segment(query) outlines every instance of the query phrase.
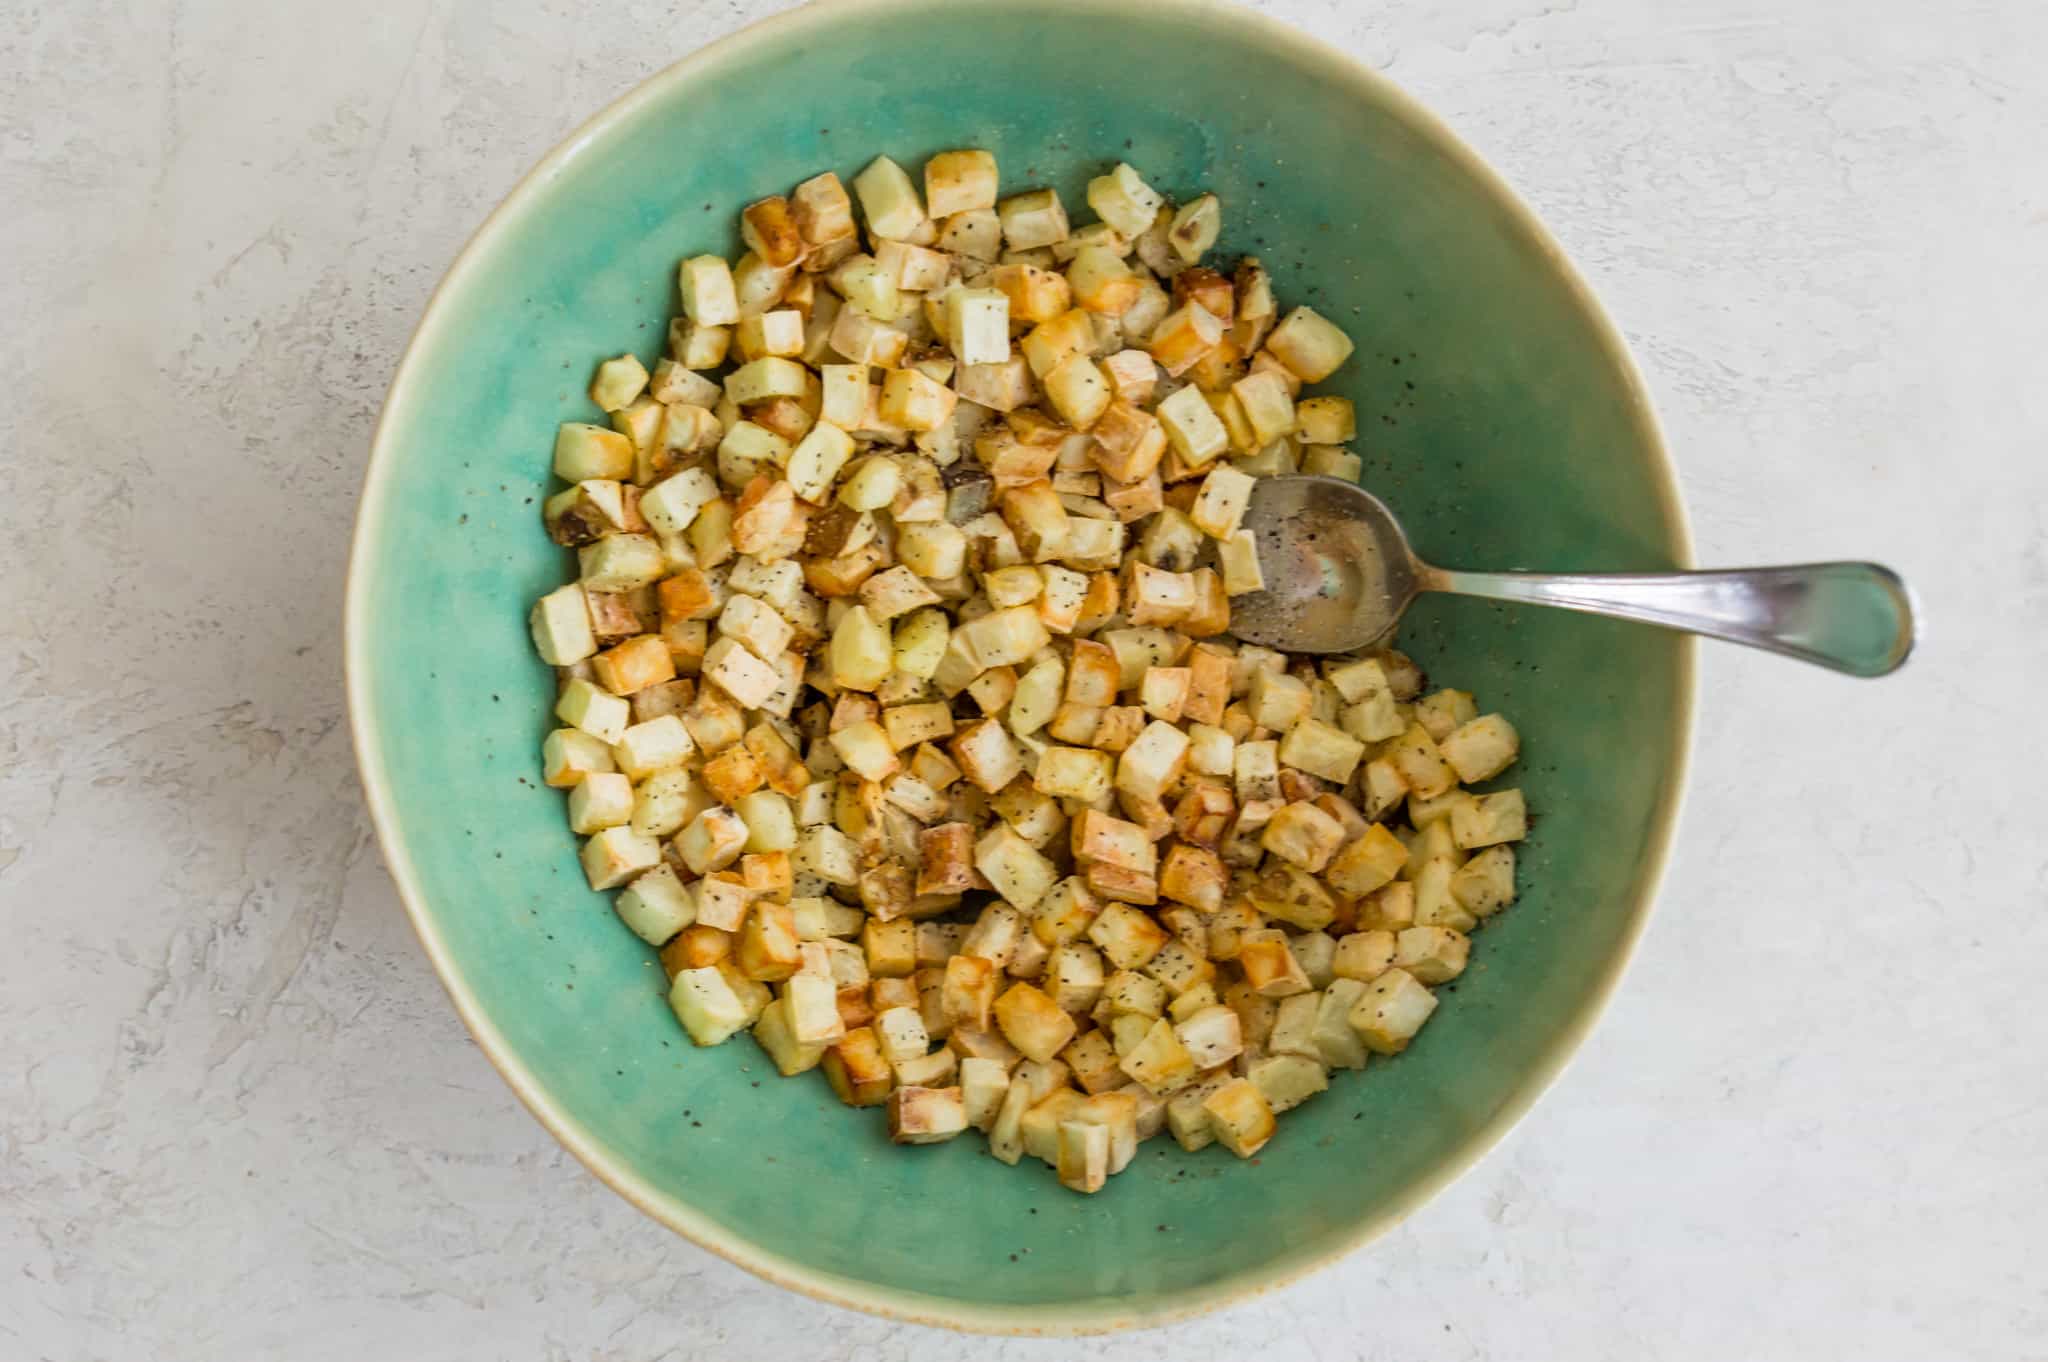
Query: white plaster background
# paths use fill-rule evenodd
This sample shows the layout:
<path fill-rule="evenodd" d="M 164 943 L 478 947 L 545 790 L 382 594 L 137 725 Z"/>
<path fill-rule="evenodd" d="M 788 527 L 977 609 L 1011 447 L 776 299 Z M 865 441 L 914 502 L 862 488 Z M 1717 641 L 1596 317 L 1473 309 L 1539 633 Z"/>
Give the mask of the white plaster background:
<path fill-rule="evenodd" d="M 372 3 L 11 3 L 0 16 L 0 508 L 7 558 L 0 630 L 0 1358 L 927 1359 L 2048 1358 L 2048 827 L 2038 770 L 2048 755 L 2048 10 L 2036 0 L 1269 0 L 1263 5 L 1403 81 L 1499 165 L 1559 232 L 1637 346 L 1669 427 L 1706 561 L 1884 558 L 1915 581 L 1928 619 L 1923 654 L 1901 678 L 1872 686 L 1709 647 L 1691 805 L 1658 919 L 1618 1000 L 1573 1069 L 1501 1150 L 1382 1244 L 1282 1294 L 1170 1331 L 1088 1343 L 974 1342 L 840 1312 L 772 1290 L 643 1220 L 552 1145 L 469 1042 L 414 945 L 361 814 L 337 679 L 343 553 L 371 423 L 398 350 L 440 270 L 520 171 L 591 111 L 656 67 L 776 6 L 699 0 L 379 0 Z"/>

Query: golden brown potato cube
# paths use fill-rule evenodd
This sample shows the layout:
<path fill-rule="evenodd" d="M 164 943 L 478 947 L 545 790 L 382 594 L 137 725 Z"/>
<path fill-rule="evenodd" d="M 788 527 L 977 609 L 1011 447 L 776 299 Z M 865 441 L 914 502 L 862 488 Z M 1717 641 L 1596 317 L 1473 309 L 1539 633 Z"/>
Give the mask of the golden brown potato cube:
<path fill-rule="evenodd" d="M 1141 705 L 1152 718 L 1167 723 L 1176 723 L 1181 719 L 1191 685 L 1192 669 L 1181 667 L 1149 667 L 1140 685 L 1139 696 Z"/>
<path fill-rule="evenodd" d="M 1235 320 L 1235 291 L 1230 280 L 1213 269 L 1196 266 L 1175 275 L 1172 282 L 1172 302 L 1175 307 L 1182 307 L 1191 302 L 1198 304 L 1227 327 Z"/>
<path fill-rule="evenodd" d="M 1065 277 L 1056 272 L 1025 264 L 998 265 L 989 275 L 989 285 L 1007 296 L 1012 323 L 1039 324 L 1063 314 L 1071 308 L 1071 288 Z"/>
<path fill-rule="evenodd" d="M 875 977 L 908 977 L 916 967 L 915 923 L 907 919 L 883 921 L 870 918 L 863 927 L 862 939 L 868 970 Z"/>
<path fill-rule="evenodd" d="M 1222 907 L 1228 884 L 1228 871 L 1214 851 L 1177 842 L 1168 850 L 1159 874 L 1159 890 L 1168 898 L 1212 914 Z"/>
<path fill-rule="evenodd" d="M 1082 862 L 1100 861 L 1149 874 L 1157 869 L 1157 848 L 1138 825 L 1092 809 L 1086 809 L 1074 818 L 1071 827 L 1071 847 L 1076 860 Z"/>
<path fill-rule="evenodd" d="M 722 804 L 733 804 L 746 795 L 761 787 L 763 780 L 758 761 L 746 747 L 734 745 L 706 763 L 700 776 L 705 786 Z"/>
<path fill-rule="evenodd" d="M 1196 784 L 1185 793 L 1173 812 L 1174 831 L 1183 841 L 1213 851 L 1221 842 L 1236 812 L 1236 802 L 1228 790 L 1210 784 Z"/>
<path fill-rule="evenodd" d="M 1069 702 L 1099 708 L 1114 704 L 1117 694 L 1121 672 L 1115 654 L 1106 644 L 1090 639 L 1076 639 L 1069 662 L 1063 699 Z"/>
<path fill-rule="evenodd" d="M 1337 978 L 1369 983 L 1393 965 L 1397 940 L 1395 933 L 1386 930 L 1371 929 L 1351 933 L 1339 938 L 1332 960 L 1332 971 Z"/>
<path fill-rule="evenodd" d="M 913 973 L 872 979 L 868 988 L 874 1015 L 899 1007 L 921 1008 L 919 987 Z M 906 926 L 916 925 L 905 922 Z"/>
<path fill-rule="evenodd" d="M 1114 760 L 1109 754 L 1082 747 L 1050 747 L 1039 755 L 1037 768 L 1033 776 L 1033 787 L 1039 792 L 1049 796 L 1092 802 L 1108 795 L 1113 788 Z"/>
<path fill-rule="evenodd" d="M 1032 563 L 1055 561 L 1063 555 L 1070 530 L 1068 513 L 1048 481 L 1042 480 L 1004 491 L 999 500 L 1002 518 L 1016 537 L 1019 549 Z"/>
<path fill-rule="evenodd" d="M 1120 755 L 1132 745 L 1146 726 L 1147 718 L 1142 708 L 1135 706 L 1112 706 L 1102 711 L 1093 744 L 1099 750 Z"/>
<path fill-rule="evenodd" d="M 1024 1056 L 1040 1063 L 1052 1061 L 1076 1034 L 1075 1022 L 1050 996 L 1032 984 L 1016 983 L 994 1002 L 993 1012 L 998 1031 Z"/>
<path fill-rule="evenodd" d="M 795 264 L 804 253 L 804 240 L 795 214 L 788 200 L 779 195 L 753 203 L 743 210 L 741 217 L 741 236 L 747 247 L 766 265 L 778 268 Z"/>
<path fill-rule="evenodd" d="M 915 890 L 919 896 L 964 892 L 976 887 L 977 876 L 973 866 L 973 831 L 966 823 L 953 822 L 925 829 L 919 836 L 922 865 Z"/>
<path fill-rule="evenodd" d="M 1278 998 L 1309 992 L 1312 985 L 1281 932 L 1268 930 L 1246 933 L 1239 945 L 1237 960 L 1247 985 L 1261 997 Z"/>
<path fill-rule="evenodd" d="M 906 1086 L 893 1089 L 886 1098 L 886 1114 L 888 1133 L 892 1142 L 902 1144 L 932 1144 L 951 1139 L 967 1128 L 966 1112 L 960 1087 L 937 1088 L 918 1086 Z"/>
<path fill-rule="evenodd" d="M 1231 619 L 1229 597 L 1219 574 L 1214 569 L 1203 567 L 1190 574 L 1194 592 L 1194 604 L 1176 627 L 1191 638 L 1210 638 L 1228 631 Z"/>
<path fill-rule="evenodd" d="M 825 172 L 798 185 L 791 196 L 791 215 L 804 241 L 813 248 L 857 236 L 851 200 L 836 174 Z"/>
<path fill-rule="evenodd" d="M 833 1091 L 844 1104 L 855 1107 L 877 1106 L 885 1101 L 893 1087 L 893 1071 L 882 1053 L 879 1038 L 872 1027 L 850 1029 L 840 1040 L 828 1047 L 820 1065 Z"/>
<path fill-rule="evenodd" d="M 1120 604 L 1120 594 L 1116 575 L 1109 571 L 1093 571 L 1089 578 L 1088 592 L 1084 600 L 1080 616 L 1074 626 L 1075 632 L 1082 634 L 1092 633 L 1116 614 Z"/>
<path fill-rule="evenodd" d="M 1009 733 L 997 719 L 987 718 L 959 730 L 948 746 L 952 757 L 968 780 L 981 789 L 992 794 L 1006 786 L 1022 772 L 1022 760 Z"/>
<path fill-rule="evenodd" d="M 1105 476 L 1121 484 L 1134 484 L 1146 480 L 1157 470 L 1167 447 L 1166 433 L 1158 418 L 1124 401 L 1114 401 L 1104 410 L 1092 429 L 1094 463 Z"/>
<path fill-rule="evenodd" d="M 955 955 L 946 960 L 940 992 L 940 1010 L 945 1021 L 954 1026 L 964 1026 L 979 1030 L 990 1030 L 992 1009 L 999 980 L 999 969 L 993 962 L 977 956 Z"/>
<path fill-rule="evenodd" d="M 1450 885 L 1451 893 L 1460 905 L 1475 918 L 1484 919 L 1511 903 L 1514 897 L 1515 856 L 1512 848 L 1506 845 L 1495 845 L 1480 850 L 1453 874 Z"/>
<path fill-rule="evenodd" d="M 1271 1138 L 1276 1128 L 1275 1117 L 1263 1094 L 1248 1078 L 1241 1077 L 1232 1080 L 1204 1100 L 1202 1108 L 1216 1141 L 1240 1158 L 1250 1158 L 1259 1152 Z"/>
<path fill-rule="evenodd" d="M 861 871 L 856 879 L 857 890 L 862 906 L 874 917 L 887 921 L 907 915 L 912 911 L 914 894 L 911 871 L 899 861 L 889 861 Z"/>
<path fill-rule="evenodd" d="M 1107 1127 L 1097 1124 L 1068 1120 L 1057 1123 L 1054 1164 L 1060 1184 L 1081 1194 L 1099 1191 L 1105 1185 L 1110 1159 L 1111 1132 Z"/>
<path fill-rule="evenodd" d="M 1050 947 L 1075 941 L 1085 934 L 1101 906 L 1079 877 L 1068 877 L 1055 884 L 1036 905 L 1032 914 L 1034 935 Z"/>
<path fill-rule="evenodd" d="M 1282 807 L 1267 825 L 1261 837 L 1262 849 L 1312 873 L 1321 872 L 1341 844 L 1344 829 L 1337 821 L 1310 803 L 1294 802 Z"/>
<path fill-rule="evenodd" d="M 795 973 L 800 962 L 799 946 L 792 910 L 788 904 L 762 900 L 755 904 L 740 934 L 735 957 L 741 972 L 748 978 L 769 983 L 786 979 Z"/>
<path fill-rule="evenodd" d="M 1118 969 L 1138 969 L 1150 961 L 1167 943 L 1170 937 L 1150 916 L 1123 903 L 1110 903 L 1105 905 L 1087 929 L 1087 936 Z"/>
<path fill-rule="evenodd" d="M 1119 1058 L 1107 1033 L 1100 1030 L 1091 1030 L 1074 1039 L 1060 1054 L 1060 1059 L 1067 1064 L 1075 1081 L 1083 1091 L 1092 1095 L 1120 1087 L 1130 1080 L 1120 1067 Z"/>
<path fill-rule="evenodd" d="M 1089 890 L 1101 898 L 1149 906 L 1156 904 L 1158 896 L 1157 881 L 1152 874 L 1095 861 L 1084 868 L 1083 878 Z"/>
<path fill-rule="evenodd" d="M 630 639 L 596 655 L 591 661 L 598 683 L 615 694 L 630 695 L 644 688 L 674 679 L 676 674 L 673 659 L 666 644 L 659 635 L 647 634 Z"/>
<path fill-rule="evenodd" d="M 1061 703 L 1046 726 L 1047 735 L 1059 742 L 1078 747 L 1093 747 L 1103 712 L 1101 707 L 1077 704 L 1069 701 Z"/>
<path fill-rule="evenodd" d="M 682 969 L 711 967 L 730 956 L 734 942 L 733 934 L 698 923 L 686 928 L 661 949 L 660 958 L 665 971 L 671 978 Z"/>
<path fill-rule="evenodd" d="M 1197 303 L 1190 302 L 1181 306 L 1159 322 L 1146 345 L 1150 355 L 1167 374 L 1178 377 L 1186 373 L 1225 340 L 1223 321 Z"/>
<path fill-rule="evenodd" d="M 1015 670 L 1008 666 L 999 666 L 984 671 L 967 684 L 967 692 L 984 714 L 993 720 L 1012 702 L 1019 681 Z"/>
<path fill-rule="evenodd" d="M 1322 382 L 1352 354 L 1353 343 L 1344 332 L 1308 307 L 1297 307 L 1275 329 L 1267 339 L 1265 348 L 1283 363 L 1288 370 L 1305 383 Z"/>
<path fill-rule="evenodd" d="M 1130 1078 L 1155 1095 L 1166 1096 L 1186 1086 L 1198 1077 L 1199 1071 L 1193 1057 L 1181 1040 L 1170 1021 L 1159 1017 L 1150 1023 L 1139 1042 L 1121 1058 L 1120 1067 Z"/>

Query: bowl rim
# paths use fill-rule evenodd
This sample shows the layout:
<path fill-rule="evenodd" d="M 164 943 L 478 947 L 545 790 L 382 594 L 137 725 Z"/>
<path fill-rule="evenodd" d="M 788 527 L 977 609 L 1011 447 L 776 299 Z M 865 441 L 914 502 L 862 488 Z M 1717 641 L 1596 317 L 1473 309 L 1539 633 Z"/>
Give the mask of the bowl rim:
<path fill-rule="evenodd" d="M 351 540 L 344 599 L 344 668 L 350 729 L 364 796 L 384 860 L 412 927 L 459 1016 L 484 1055 L 540 1124 L 596 1177 L 651 1219 L 768 1282 L 824 1302 L 904 1322 L 988 1334 L 1067 1337 L 1153 1327 L 1195 1317 L 1291 1285 L 1381 1237 L 1461 1177 L 1505 1138 L 1564 1071 L 1612 1000 L 1640 941 L 1666 874 L 1684 801 L 1696 727 L 1697 647 L 1691 636 L 1679 636 L 1674 719 L 1663 787 L 1663 813 L 1650 830 L 1642 877 L 1615 949 L 1558 1035 L 1481 1127 L 1400 1195 L 1311 1255 L 1245 1268 L 1209 1284 L 1146 1297 L 1052 1305 L 979 1305 L 875 1285 L 815 1269 L 758 1246 L 648 1183 L 556 1103 L 487 1018 L 437 929 L 400 828 L 370 714 L 369 589 L 383 488 L 392 464 L 392 415 L 408 398 L 415 358 L 433 343 L 445 320 L 445 302 L 539 190 L 598 137 L 705 71 L 799 30 L 816 18 L 854 14 L 880 20 L 951 4 L 956 0 L 812 0 L 749 23 L 652 74 L 586 120 L 528 170 L 468 238 L 432 292 L 401 354 L 373 432 Z M 1466 174 L 1540 253 L 1586 321 L 1628 396 L 1644 441 L 1649 473 L 1670 528 L 1669 548 L 1681 568 L 1694 564 L 1691 529 L 1678 488 L 1676 469 L 1641 371 L 1621 332 L 1557 240 L 1507 180 L 1435 115 L 1396 83 L 1307 32 L 1224 0 L 1032 0 L 1039 9 L 1106 16 L 1171 9 L 1185 22 L 1227 30 L 1229 40 L 1261 45 L 1375 101 Z"/>

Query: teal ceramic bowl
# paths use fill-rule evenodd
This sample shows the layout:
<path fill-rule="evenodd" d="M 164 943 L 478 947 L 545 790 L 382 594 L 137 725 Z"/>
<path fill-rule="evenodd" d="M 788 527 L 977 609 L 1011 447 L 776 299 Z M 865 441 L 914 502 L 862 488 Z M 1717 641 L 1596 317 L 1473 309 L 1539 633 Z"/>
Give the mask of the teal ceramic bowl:
<path fill-rule="evenodd" d="M 1669 842 L 1689 737 L 1692 653 L 1680 637 L 1579 616 L 1430 599 L 1409 618 L 1403 642 L 1429 668 L 1515 718 L 1527 742 L 1518 777 L 1536 814 L 1519 903 L 1480 934 L 1474 966 L 1408 1054 L 1341 1077 L 1250 1163 L 1157 1140 L 1099 1196 L 1067 1194 L 1043 1167 L 998 1165 L 974 1138 L 920 1151 L 890 1148 L 877 1115 L 842 1109 L 817 1077 L 782 1082 L 749 1040 L 695 1051 L 668 1015 L 658 963 L 583 884 L 558 794 L 540 785 L 537 753 L 553 690 L 525 635 L 526 606 L 570 569 L 538 525 L 556 424 L 597 417 L 583 392 L 593 362 L 632 344 L 651 363 L 663 340 L 680 256 L 736 250 L 736 207 L 827 167 L 847 177 L 880 151 L 911 165 L 948 146 L 993 148 L 1010 187 L 1049 182 L 1079 206 L 1086 178 L 1125 158 L 1177 197 L 1212 189 L 1226 204 L 1222 254 L 1260 253 L 1285 300 L 1309 301 L 1352 331 L 1359 348 L 1329 386 L 1359 404 L 1366 482 L 1392 503 L 1429 559 L 1475 568 L 1644 569 L 1687 565 L 1686 527 L 1643 388 L 1616 332 L 1534 218 L 1471 152 L 1387 82 L 1295 32 L 1236 9 L 1158 0 L 832 0 L 767 21 L 695 54 L 625 96 L 546 158 L 479 230 L 431 301 L 392 386 L 372 452 L 351 565 L 347 647 L 352 719 L 366 790 L 388 863 L 427 951 L 480 1045 L 539 1119 L 598 1176 L 655 1219 L 768 1279 L 826 1300 L 905 1319 L 994 1332 L 1082 1332 L 1158 1323 L 1278 1285 L 1363 1244 L 1418 1207 L 1497 1140 L 1556 1075 L 1605 1002 L 1643 925 Z"/>

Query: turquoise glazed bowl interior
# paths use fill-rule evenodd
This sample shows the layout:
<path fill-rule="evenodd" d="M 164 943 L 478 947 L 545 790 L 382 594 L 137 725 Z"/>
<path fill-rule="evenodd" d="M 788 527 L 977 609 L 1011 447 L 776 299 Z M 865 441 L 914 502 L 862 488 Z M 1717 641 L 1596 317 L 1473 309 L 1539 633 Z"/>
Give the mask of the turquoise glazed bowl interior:
<path fill-rule="evenodd" d="M 1365 474 L 1431 560 L 1469 568 L 1654 569 L 1687 563 L 1686 531 L 1652 417 L 1622 344 L 1547 235 L 1475 157 L 1393 87 L 1311 40 L 1239 10 L 1153 0 L 834 0 L 759 24 L 684 61 L 624 97 L 543 162 L 479 231 L 432 300 L 389 393 L 360 510 L 348 608 L 351 709 L 366 788 L 389 864 L 427 950 L 482 1047 L 540 1119 L 598 1175 L 653 1217 L 771 1280 L 855 1308 L 971 1329 L 1067 1333 L 1160 1322 L 1283 1282 L 1387 1229 L 1471 1163 L 1553 1079 L 1605 1000 L 1643 923 L 1670 835 L 1689 730 L 1691 647 L 1658 631 L 1557 613 L 1430 598 L 1409 616 L 1402 641 L 1426 669 L 1514 718 L 1526 745 L 1514 772 L 1535 814 L 1516 905 L 1478 935 L 1473 967 L 1406 1056 L 1340 1075 L 1250 1163 L 1156 1139 L 1098 1196 L 1066 1193 L 1042 1165 L 1003 1167 L 973 1137 L 918 1151 L 891 1148 L 879 1114 L 841 1108 L 818 1075 L 783 1082 L 750 1039 L 693 1050 L 667 1010 L 659 964 L 584 884 L 559 795 L 538 778 L 554 683 L 526 637 L 528 603 L 573 572 L 539 526 L 556 424 L 600 417 L 583 392 L 594 363 L 629 346 L 651 364 L 663 344 L 679 258 L 708 250 L 736 256 L 736 209 L 826 168 L 848 178 L 879 152 L 915 169 L 931 151 L 974 145 L 998 154 L 1006 192 L 1049 183 L 1084 217 L 1084 181 L 1124 158 L 1177 198 L 1213 190 L 1225 204 L 1219 255 L 1260 254 L 1284 304 L 1308 302 L 1351 331 L 1358 351 L 1325 387 L 1358 403 Z"/>

